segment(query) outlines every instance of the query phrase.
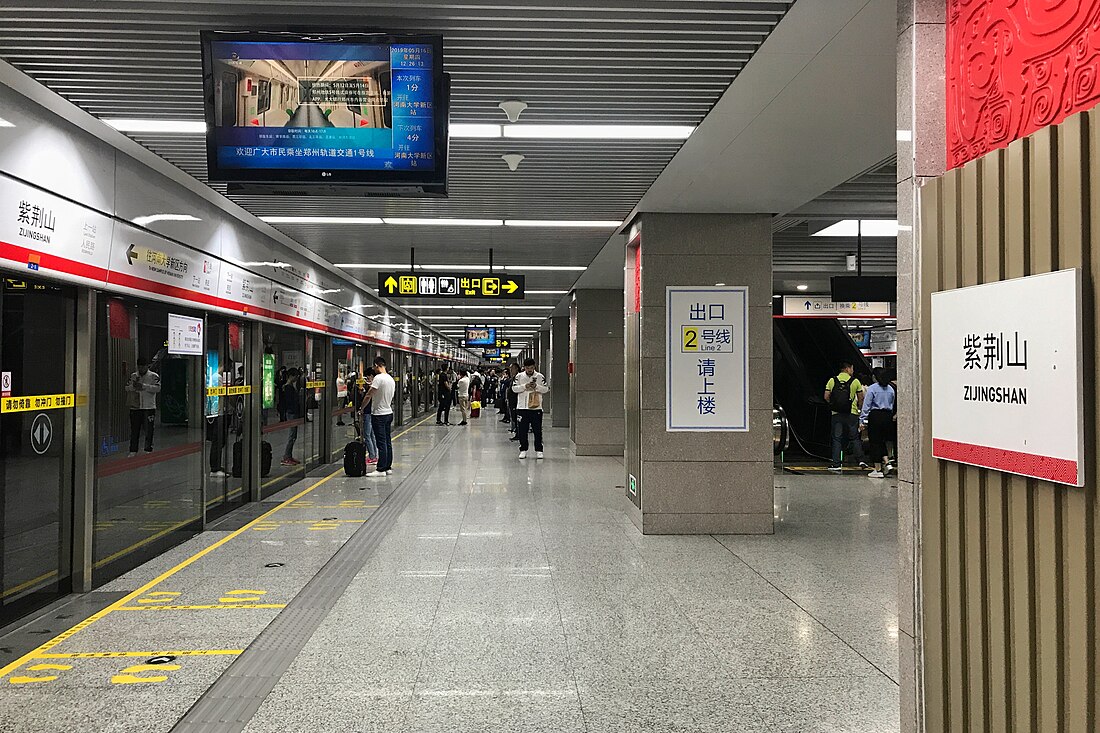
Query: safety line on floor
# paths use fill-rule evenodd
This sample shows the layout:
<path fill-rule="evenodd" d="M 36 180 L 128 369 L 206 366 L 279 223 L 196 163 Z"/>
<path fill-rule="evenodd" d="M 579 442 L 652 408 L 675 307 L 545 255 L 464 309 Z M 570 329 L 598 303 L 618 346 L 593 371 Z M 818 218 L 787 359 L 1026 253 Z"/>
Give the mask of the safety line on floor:
<path fill-rule="evenodd" d="M 238 733 L 245 728 L 286 671 L 301 652 L 420 488 L 436 470 L 459 435 L 458 431 L 450 431 L 431 450 L 383 502 L 380 508 L 341 547 L 248 647 L 205 692 L 172 729 L 173 733 Z"/>
<path fill-rule="evenodd" d="M 123 597 L 4 666 L 0 670 L 0 680 L 25 664 L 43 655 L 78 633 L 125 606 L 182 570 L 243 534 L 281 510 L 309 494 L 342 472 L 340 468 L 319 480 L 283 502 L 207 547 L 177 564 Z M 393 440 L 398 439 L 429 420 L 429 416 L 395 436 Z"/>

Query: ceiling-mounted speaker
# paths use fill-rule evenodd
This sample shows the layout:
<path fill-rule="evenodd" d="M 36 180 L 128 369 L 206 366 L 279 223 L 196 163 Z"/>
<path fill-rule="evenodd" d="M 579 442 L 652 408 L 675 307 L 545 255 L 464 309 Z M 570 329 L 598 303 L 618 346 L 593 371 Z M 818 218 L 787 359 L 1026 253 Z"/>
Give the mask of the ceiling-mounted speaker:
<path fill-rule="evenodd" d="M 509 122 L 514 123 L 518 122 L 520 115 L 528 108 L 528 104 L 521 100 L 505 100 L 499 103 L 498 107 L 503 110 L 506 115 Z"/>
<path fill-rule="evenodd" d="M 526 159 L 524 155 L 516 153 L 509 153 L 501 155 L 501 157 L 508 166 L 509 170 L 513 172 L 517 170 L 521 162 Z"/>

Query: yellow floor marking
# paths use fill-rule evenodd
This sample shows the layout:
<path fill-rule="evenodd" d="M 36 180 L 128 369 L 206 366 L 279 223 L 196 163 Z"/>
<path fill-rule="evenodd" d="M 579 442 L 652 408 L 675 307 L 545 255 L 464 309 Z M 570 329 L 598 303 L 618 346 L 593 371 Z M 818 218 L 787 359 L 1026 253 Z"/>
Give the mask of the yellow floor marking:
<path fill-rule="evenodd" d="M 9 679 L 10 684 L 18 685 L 50 682 L 58 679 L 58 675 L 44 675 L 40 676 L 14 676 Z M 72 665 L 54 664 L 50 664 L 36 664 L 27 668 L 27 671 L 39 672 L 40 671 L 64 671 L 72 669 Z"/>
<path fill-rule="evenodd" d="M 280 609 L 285 608 L 286 604 L 260 604 L 238 603 L 218 603 L 220 604 L 198 605 L 143 606 L 134 607 L 130 606 L 117 608 L 116 611 L 166 611 L 199 610 L 238 609 L 242 608 L 251 609 Z M 242 601 L 250 600 L 241 598 Z M 222 601 L 227 599 L 218 599 Z"/>
<path fill-rule="evenodd" d="M 228 604 L 250 602 L 259 601 L 266 591 L 260 590 L 243 590 L 231 590 L 223 597 L 218 599 L 220 604 Z"/>
<path fill-rule="evenodd" d="M 5 677 L 28 661 L 37 658 L 46 658 L 44 654 L 89 626 L 147 593 L 165 580 L 263 522 L 284 508 L 293 504 L 341 473 L 341 468 L 309 486 L 260 516 L 174 566 L 125 596 L 9 663 L 0 669 L 0 678 Z M 394 440 L 401 437 L 432 418 L 430 416 L 395 436 Z"/>
<path fill-rule="evenodd" d="M 174 671 L 181 669 L 181 665 L 165 664 L 154 665 L 146 664 L 134 665 L 123 670 L 122 673 L 112 676 L 111 681 L 114 684 L 125 684 L 158 683 L 167 681 L 167 675 L 157 675 L 145 677 L 138 676 L 138 673 L 145 672 L 151 672 Z"/>
<path fill-rule="evenodd" d="M 179 592 L 152 592 L 136 601 L 140 604 L 166 604 L 170 603 L 182 593 Z"/>
<path fill-rule="evenodd" d="M 150 658 L 158 656 L 233 656 L 240 655 L 245 650 L 238 649 L 234 650 L 185 650 L 151 651 L 82 652 L 66 653 L 42 653 L 37 658 L 46 659 L 93 659 L 134 657 L 141 658 Z"/>

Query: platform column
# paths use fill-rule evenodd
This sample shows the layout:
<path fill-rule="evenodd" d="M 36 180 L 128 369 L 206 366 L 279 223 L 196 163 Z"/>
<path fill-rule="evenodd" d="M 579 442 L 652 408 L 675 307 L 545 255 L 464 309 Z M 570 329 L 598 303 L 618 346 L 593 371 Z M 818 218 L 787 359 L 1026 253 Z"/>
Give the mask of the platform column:
<path fill-rule="evenodd" d="M 773 530 L 772 397 L 772 330 L 771 215 L 761 214 L 655 214 L 642 214 L 637 230 L 632 232 L 626 252 L 626 326 L 625 350 L 627 445 L 625 486 L 628 513 L 644 534 L 768 534 Z M 748 351 L 747 387 L 748 431 L 739 432 L 668 432 L 666 418 L 667 367 L 666 286 L 714 287 L 719 286 L 746 286 L 747 337 L 739 336 Z M 640 375 L 640 382 L 631 382 L 630 375 Z M 727 393 L 718 399 L 730 400 L 734 395 Z"/>
<path fill-rule="evenodd" d="M 574 291 L 571 306 L 571 344 L 570 357 L 573 367 L 570 384 L 571 421 L 570 426 L 572 447 L 576 455 L 623 455 L 625 427 L 623 409 L 624 322 L 622 289 L 581 289 Z"/>
<path fill-rule="evenodd" d="M 540 365 L 540 369 L 549 381 L 551 406 L 550 425 L 554 427 L 570 427 L 570 390 L 571 376 L 569 372 L 570 319 L 568 315 L 551 317 L 550 342 L 550 359 L 545 363 Z"/>

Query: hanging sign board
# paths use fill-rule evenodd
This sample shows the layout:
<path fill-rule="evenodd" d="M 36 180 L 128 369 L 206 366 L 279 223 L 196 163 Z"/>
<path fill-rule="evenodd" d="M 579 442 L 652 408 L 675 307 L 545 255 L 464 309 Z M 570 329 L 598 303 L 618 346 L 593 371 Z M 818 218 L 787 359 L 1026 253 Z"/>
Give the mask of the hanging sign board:
<path fill-rule="evenodd" d="M 891 316 L 891 307 L 889 302 L 849 301 L 833 302 L 829 296 L 783 296 L 783 316 L 834 318 L 886 318 Z"/>
<path fill-rule="evenodd" d="M 498 273 L 476 273 L 464 272 L 423 274 L 410 272 L 381 272 L 378 276 L 378 293 L 388 298 L 419 298 L 508 299 L 523 299 L 525 295 L 525 277 L 521 275 L 505 275 Z"/>
<path fill-rule="evenodd" d="M 1085 472 L 1082 349 L 1082 284 L 1078 269 L 1057 272 L 932 294 L 932 421 L 933 455 L 937 458 L 1074 486 L 1083 486 Z"/>
<path fill-rule="evenodd" d="M 667 344 L 666 349 L 666 431 L 683 431 L 748 431 L 748 361 L 747 342 L 748 322 L 747 287 L 679 287 L 666 287 Z"/>

